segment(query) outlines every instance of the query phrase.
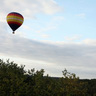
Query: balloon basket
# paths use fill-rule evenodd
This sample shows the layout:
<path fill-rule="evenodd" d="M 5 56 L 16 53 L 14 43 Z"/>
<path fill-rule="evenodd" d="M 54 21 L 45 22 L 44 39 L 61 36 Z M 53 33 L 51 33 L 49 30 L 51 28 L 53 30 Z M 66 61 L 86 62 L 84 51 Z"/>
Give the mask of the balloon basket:
<path fill-rule="evenodd" d="M 13 33 L 14 34 L 15 34 L 14 30 Z"/>

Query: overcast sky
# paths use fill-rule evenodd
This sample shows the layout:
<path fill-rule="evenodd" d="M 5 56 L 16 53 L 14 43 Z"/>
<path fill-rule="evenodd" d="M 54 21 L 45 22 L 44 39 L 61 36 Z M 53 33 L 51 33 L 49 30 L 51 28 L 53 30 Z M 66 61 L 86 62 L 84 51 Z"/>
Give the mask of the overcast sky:
<path fill-rule="evenodd" d="M 5 60 L 8 59 L 17 63 L 25 65 L 25 70 L 34 68 L 39 71 L 42 67 L 45 71 L 45 74 L 50 74 L 48 75 L 58 77 L 63 76 L 62 71 L 66 68 L 69 72 L 74 73 L 81 78 L 96 78 L 96 25 L 96 5 L 95 7 L 96 1 L 94 0 L 63 0 L 11 0 L 0 0 L 0 22 L 0 54 L 0 58 Z M 14 33 L 17 33 L 13 35 L 11 30 L 6 21 L 6 17 L 9 12 L 16 12 L 21 13 L 24 17 L 24 22 L 22 26 Z"/>

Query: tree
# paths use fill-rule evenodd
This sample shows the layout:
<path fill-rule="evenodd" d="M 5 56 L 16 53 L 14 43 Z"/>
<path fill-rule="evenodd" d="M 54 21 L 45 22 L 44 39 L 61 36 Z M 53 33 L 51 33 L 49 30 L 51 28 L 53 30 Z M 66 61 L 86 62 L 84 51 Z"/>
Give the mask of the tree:
<path fill-rule="evenodd" d="M 17 66 L 17 64 L 13 62 L 9 62 L 9 61 L 8 59 L 5 63 L 4 61 L 0 59 L 0 96 L 21 96 L 17 94 L 20 94 L 21 88 L 23 93 L 23 89 L 22 89 L 24 84 L 23 83 L 25 70 L 24 72 L 24 66 Z"/>
<path fill-rule="evenodd" d="M 91 96 L 87 94 L 86 93 L 86 92 L 93 93 L 89 90 L 87 91 L 87 83 L 83 81 L 80 81 L 79 77 L 76 77 L 76 75 L 67 71 L 66 68 L 63 72 L 63 76 L 62 78 L 58 78 L 50 77 L 49 75 L 45 76 L 44 75 L 44 69 L 38 70 L 36 72 L 34 68 L 30 70 L 26 71 L 24 69 L 25 66 L 24 65 L 18 66 L 18 64 L 11 62 L 8 59 L 5 63 L 4 61 L 0 59 L 0 96 Z M 91 82 L 89 87 L 88 88 L 90 89 L 91 84 L 93 86 L 93 83 Z M 91 87 L 94 89 L 94 96 L 95 96 L 95 87 Z M 95 85 L 95 81 L 94 79 L 94 83 Z"/>
<path fill-rule="evenodd" d="M 60 81 L 61 82 L 60 93 L 61 91 L 61 96 L 86 96 L 86 94 L 87 90 L 85 86 L 86 86 L 86 83 L 80 82 L 79 77 L 75 77 L 77 76 L 73 73 L 68 72 L 66 69 L 63 71 L 62 72 L 64 77 L 62 77 Z"/>

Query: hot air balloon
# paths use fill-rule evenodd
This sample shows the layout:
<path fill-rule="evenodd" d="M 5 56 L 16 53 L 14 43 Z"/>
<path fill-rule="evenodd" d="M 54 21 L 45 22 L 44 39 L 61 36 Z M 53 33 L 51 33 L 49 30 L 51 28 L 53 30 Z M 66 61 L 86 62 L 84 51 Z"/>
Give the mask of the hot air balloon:
<path fill-rule="evenodd" d="M 13 31 L 13 35 L 14 34 L 16 29 L 17 29 L 22 25 L 24 20 L 23 16 L 19 13 L 15 12 L 12 12 L 8 14 L 7 17 L 7 22 L 10 27 Z"/>

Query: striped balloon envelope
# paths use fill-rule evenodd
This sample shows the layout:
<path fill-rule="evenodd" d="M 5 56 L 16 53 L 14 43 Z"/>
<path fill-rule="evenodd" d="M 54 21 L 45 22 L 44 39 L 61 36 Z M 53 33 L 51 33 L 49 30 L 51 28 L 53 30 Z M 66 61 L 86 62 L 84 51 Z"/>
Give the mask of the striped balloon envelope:
<path fill-rule="evenodd" d="M 22 15 L 20 13 L 14 12 L 12 12 L 8 14 L 7 17 L 7 22 L 9 26 L 10 26 L 13 31 L 13 35 L 14 33 L 14 31 L 20 27 L 23 23 L 24 19 Z"/>

